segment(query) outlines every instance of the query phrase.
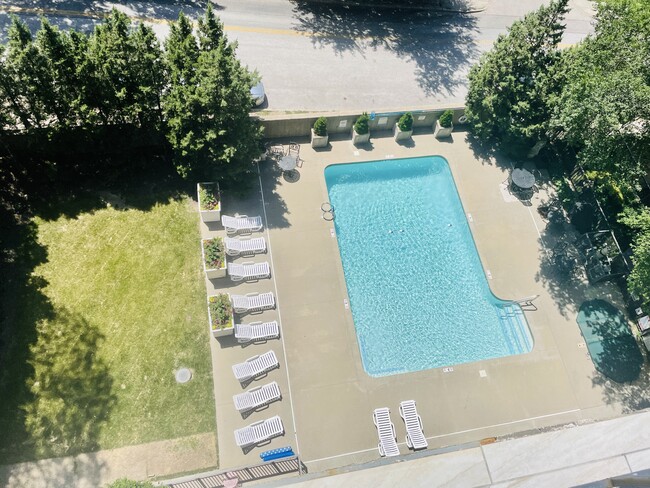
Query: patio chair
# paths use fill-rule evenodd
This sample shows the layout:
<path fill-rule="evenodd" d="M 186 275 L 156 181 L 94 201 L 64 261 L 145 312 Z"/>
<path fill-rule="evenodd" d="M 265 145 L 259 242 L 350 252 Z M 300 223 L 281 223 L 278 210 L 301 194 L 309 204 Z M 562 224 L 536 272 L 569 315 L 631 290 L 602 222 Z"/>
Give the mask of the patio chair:
<path fill-rule="evenodd" d="M 256 263 L 249 262 L 245 263 L 227 263 L 228 274 L 232 281 L 253 280 L 265 278 L 270 278 L 270 267 L 268 262 Z"/>
<path fill-rule="evenodd" d="M 263 237 L 243 239 L 237 239 L 226 237 L 224 241 L 227 255 L 234 256 L 249 254 L 266 253 L 267 248 L 265 238 Z"/>
<path fill-rule="evenodd" d="M 415 400 L 402 401 L 399 408 L 400 414 L 405 423 L 407 433 L 406 436 L 406 442 L 408 447 L 415 450 L 428 448 L 428 443 L 424 435 L 422 425 L 421 418 L 417 412 Z"/>
<path fill-rule="evenodd" d="M 246 382 L 262 375 L 273 369 L 279 367 L 279 362 L 273 350 L 261 355 L 257 355 L 247 359 L 243 363 L 239 363 L 232 366 L 232 369 L 236 379 L 242 383 Z"/>
<path fill-rule="evenodd" d="M 273 438 L 284 434 L 284 428 L 280 416 L 275 416 L 268 419 L 256 422 L 243 428 L 235 430 L 234 434 L 237 446 L 242 447 L 242 448 L 252 446 L 269 441 Z"/>
<path fill-rule="evenodd" d="M 275 300 L 272 292 L 268 292 L 264 293 L 251 293 L 244 295 L 232 295 L 231 298 L 235 313 L 243 314 L 243 313 L 267 310 L 275 308 Z"/>
<path fill-rule="evenodd" d="M 276 381 L 254 388 L 246 392 L 238 394 L 233 396 L 235 407 L 240 413 L 259 408 L 281 399 L 281 393 L 278 385 Z"/>
<path fill-rule="evenodd" d="M 260 231 L 263 227 L 261 216 L 249 217 L 245 215 L 234 217 L 226 215 L 221 215 L 221 222 L 228 233 L 234 233 L 240 231 Z"/>
<path fill-rule="evenodd" d="M 384 407 L 373 410 L 373 421 L 377 429 L 379 438 L 378 450 L 381 456 L 396 456 L 400 454 L 396 441 L 395 428 L 390 418 L 390 412 L 388 408 Z"/>
<path fill-rule="evenodd" d="M 260 322 L 254 322 L 247 324 L 235 324 L 234 329 L 235 338 L 237 339 L 239 343 L 245 343 L 265 340 L 279 338 L 279 326 L 277 321 L 264 322 L 258 321 Z"/>

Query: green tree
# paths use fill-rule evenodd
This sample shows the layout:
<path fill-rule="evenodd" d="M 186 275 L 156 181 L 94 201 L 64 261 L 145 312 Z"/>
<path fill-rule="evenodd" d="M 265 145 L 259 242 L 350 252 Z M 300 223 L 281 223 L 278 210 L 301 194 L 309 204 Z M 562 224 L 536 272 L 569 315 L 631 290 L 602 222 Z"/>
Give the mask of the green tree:
<path fill-rule="evenodd" d="M 12 108 L 16 117 L 20 121 L 24 128 L 41 127 L 48 118 L 43 102 L 42 84 L 47 78 L 47 72 L 45 60 L 35 45 L 30 31 L 26 24 L 13 15 L 11 25 L 8 31 L 8 40 L 0 82 L 2 85 L 4 97 Z"/>
<path fill-rule="evenodd" d="M 637 235 L 634 238 L 632 246 L 633 254 L 632 259 L 634 266 L 627 279 L 628 289 L 635 294 L 643 299 L 645 303 L 650 303 L 650 209 L 646 207 L 639 210 L 627 209 L 619 216 L 619 222 L 628 227 Z"/>
<path fill-rule="evenodd" d="M 175 163 L 179 174 L 185 178 L 207 178 L 229 182 L 242 180 L 244 175 L 252 169 L 252 161 L 260 155 L 261 130 L 258 122 L 249 116 L 251 101 L 249 92 L 254 78 L 235 56 L 236 45 L 229 43 L 223 34 L 223 27 L 209 6 L 199 24 L 198 43 L 185 16 L 181 15 L 173 27 L 165 45 L 166 68 L 170 86 L 163 99 L 163 106 L 168 128 L 168 139 L 175 153 Z"/>
<path fill-rule="evenodd" d="M 554 133 L 574 148 L 580 161 L 586 168 L 609 174 L 628 198 L 634 198 L 636 182 L 647 169 L 646 164 L 650 157 L 650 66 L 646 61 L 650 56 L 650 7 L 648 0 L 610 0 L 598 2 L 595 33 L 567 53 L 565 61 L 566 81 L 554 111 L 551 123 Z"/>
<path fill-rule="evenodd" d="M 500 143 L 503 148 L 514 153 L 525 153 L 533 148 L 537 151 L 547 140 L 548 125 L 555 98 L 559 94 L 562 77 L 559 69 L 561 54 L 558 47 L 564 28 L 561 22 L 568 10 L 567 5 L 568 0 L 554 0 L 549 4 L 513 23 L 506 35 L 500 35 L 491 50 L 482 57 L 478 64 L 472 67 L 469 74 L 469 87 L 466 102 L 466 115 L 472 126 L 473 133 L 484 140 Z"/>

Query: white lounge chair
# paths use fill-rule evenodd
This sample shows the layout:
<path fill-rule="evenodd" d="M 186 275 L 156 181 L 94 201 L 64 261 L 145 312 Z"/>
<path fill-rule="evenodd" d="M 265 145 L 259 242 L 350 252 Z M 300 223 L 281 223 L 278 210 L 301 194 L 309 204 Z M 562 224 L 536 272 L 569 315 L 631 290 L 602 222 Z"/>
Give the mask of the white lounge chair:
<path fill-rule="evenodd" d="M 265 385 L 256 387 L 246 392 L 238 394 L 233 396 L 235 407 L 239 412 L 244 412 L 262 407 L 275 401 L 281 399 L 281 393 L 278 385 L 275 381 Z"/>
<path fill-rule="evenodd" d="M 247 324 L 235 324 L 234 334 L 239 343 L 244 343 L 270 339 L 274 339 L 279 337 L 279 326 L 277 321 L 267 322 L 262 323 L 261 321 L 259 322 L 254 322 Z"/>
<path fill-rule="evenodd" d="M 233 281 L 252 280 L 266 278 L 270 277 L 270 267 L 267 261 L 260 263 L 255 263 L 251 262 L 243 263 L 227 263 L 228 274 L 231 280 Z"/>
<path fill-rule="evenodd" d="M 275 300 L 272 292 L 268 292 L 266 293 L 250 293 L 246 295 L 232 295 L 231 298 L 235 313 L 242 313 L 266 310 L 275 308 Z"/>
<path fill-rule="evenodd" d="M 275 416 L 268 419 L 254 423 L 246 427 L 234 431 L 236 443 L 239 447 L 246 447 L 256 445 L 262 442 L 267 441 L 284 433 L 284 428 L 280 416 Z"/>
<path fill-rule="evenodd" d="M 381 456 L 395 456 L 400 454 L 396 441 L 395 428 L 390 418 L 390 412 L 388 408 L 384 407 L 373 410 L 373 421 L 377 429 L 379 438 L 378 450 Z"/>
<path fill-rule="evenodd" d="M 257 377 L 279 366 L 279 363 L 274 351 L 271 350 L 264 354 L 254 356 L 241 363 L 236 364 L 232 366 L 233 373 L 237 379 L 242 383 Z"/>
<path fill-rule="evenodd" d="M 415 400 L 408 400 L 400 403 L 399 412 L 405 423 L 407 433 L 406 436 L 406 442 L 408 447 L 415 450 L 428 448 L 428 443 L 424 435 L 421 418 L 417 412 Z"/>
<path fill-rule="evenodd" d="M 266 246 L 266 242 L 264 237 L 241 239 L 226 237 L 224 240 L 227 255 L 234 256 L 261 253 L 265 253 L 267 249 Z"/>
<path fill-rule="evenodd" d="M 240 231 L 257 231 L 261 230 L 263 226 L 261 216 L 249 217 L 245 215 L 237 217 L 233 217 L 225 215 L 221 215 L 221 222 L 228 233 L 234 233 Z"/>

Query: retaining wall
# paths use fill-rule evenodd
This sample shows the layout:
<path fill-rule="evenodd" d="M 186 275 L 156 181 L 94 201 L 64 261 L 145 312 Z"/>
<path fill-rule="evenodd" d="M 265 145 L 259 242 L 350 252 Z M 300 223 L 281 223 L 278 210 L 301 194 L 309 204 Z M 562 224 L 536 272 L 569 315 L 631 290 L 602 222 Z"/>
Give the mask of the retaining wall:
<path fill-rule="evenodd" d="M 321 115 L 327 118 L 328 134 L 351 134 L 353 124 L 361 113 L 356 111 L 351 113 L 321 114 L 290 114 L 259 116 L 264 129 L 264 138 L 269 139 L 277 139 L 295 137 L 310 137 L 313 124 Z M 449 106 L 434 109 L 412 110 L 414 128 L 427 127 L 433 129 L 436 120 L 444 111 L 449 109 L 454 112 L 453 125 L 461 125 L 459 119 L 464 113 L 464 107 Z M 369 124 L 370 132 L 387 130 L 392 131 L 395 124 L 404 112 L 369 112 L 371 119 Z"/>

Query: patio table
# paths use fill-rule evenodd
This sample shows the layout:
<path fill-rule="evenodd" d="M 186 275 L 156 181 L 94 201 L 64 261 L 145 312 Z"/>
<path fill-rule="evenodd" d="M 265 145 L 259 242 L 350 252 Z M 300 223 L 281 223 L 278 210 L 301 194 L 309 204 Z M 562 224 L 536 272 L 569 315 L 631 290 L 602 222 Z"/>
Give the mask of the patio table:
<path fill-rule="evenodd" d="M 535 184 L 535 176 L 529 171 L 525 169 L 521 168 L 515 168 L 512 172 L 511 176 L 511 180 L 514 185 L 522 189 L 528 189 L 532 188 Z"/>
<path fill-rule="evenodd" d="M 286 172 L 292 171 L 296 168 L 297 164 L 297 159 L 295 156 L 291 155 L 284 155 L 278 162 L 278 164 L 283 171 L 288 171 Z"/>

